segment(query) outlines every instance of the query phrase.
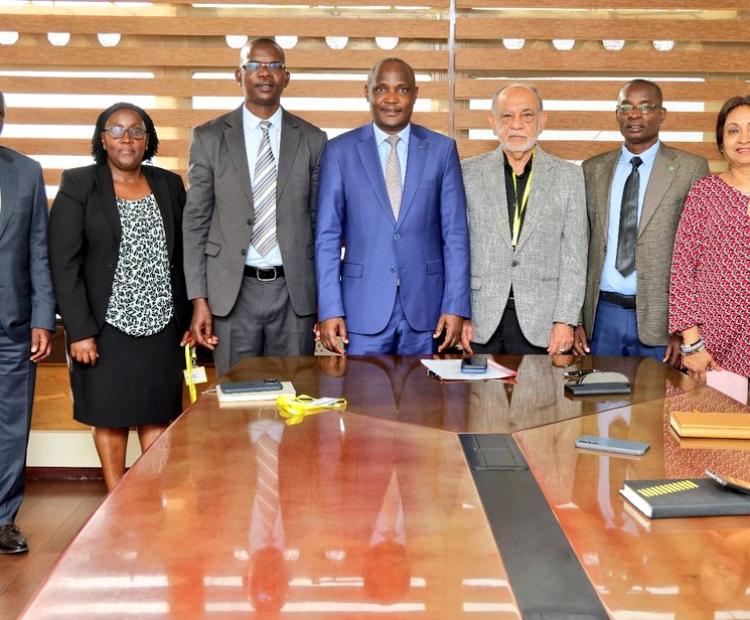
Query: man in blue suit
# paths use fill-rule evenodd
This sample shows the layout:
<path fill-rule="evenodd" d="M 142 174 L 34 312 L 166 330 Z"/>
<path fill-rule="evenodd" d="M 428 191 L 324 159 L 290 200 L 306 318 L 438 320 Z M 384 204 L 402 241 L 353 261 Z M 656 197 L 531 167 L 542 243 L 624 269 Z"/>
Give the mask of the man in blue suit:
<path fill-rule="evenodd" d="M 346 353 L 355 355 L 376 354 L 426 355 L 458 344 L 464 318 L 470 318 L 468 231 L 464 190 L 455 141 L 410 122 L 418 92 L 412 68 L 401 59 L 389 58 L 378 62 L 370 72 L 365 92 L 374 122 L 329 140 L 321 159 L 317 208 L 315 261 L 318 290 L 318 316 L 321 341 L 326 348 L 340 354 L 345 352 L 339 338 L 346 344 Z M 442 344 L 436 348 L 436 340 L 444 334 Z"/>
<path fill-rule="evenodd" d="M 28 550 L 27 542 L 14 521 L 23 498 L 25 463 L 35 379 L 36 363 L 49 355 L 51 348 L 51 335 L 55 328 L 54 300 L 47 255 L 47 202 L 41 168 L 38 163 L 14 151 L 0 147 L 0 553 L 20 553 Z M 0 133 L 5 119 L 4 97 L 0 91 Z"/>

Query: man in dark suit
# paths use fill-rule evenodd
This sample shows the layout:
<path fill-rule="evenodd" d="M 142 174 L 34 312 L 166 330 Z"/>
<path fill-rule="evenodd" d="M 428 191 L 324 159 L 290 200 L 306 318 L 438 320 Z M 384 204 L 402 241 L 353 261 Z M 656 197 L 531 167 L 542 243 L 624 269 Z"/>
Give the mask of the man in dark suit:
<path fill-rule="evenodd" d="M 235 77 L 244 90 L 245 105 L 194 129 L 190 152 L 189 187 L 183 222 L 187 291 L 195 306 L 191 331 L 196 342 L 213 350 L 218 375 L 224 375 L 241 357 L 263 355 L 309 355 L 314 351 L 313 328 L 316 306 L 313 258 L 313 233 L 319 157 L 326 140 L 324 132 L 281 108 L 280 98 L 291 77 L 285 68 L 285 52 L 271 39 L 260 37 L 243 48 Z"/>
<path fill-rule="evenodd" d="M 41 167 L 37 162 L 7 148 L 0 147 L 0 553 L 20 553 L 28 550 L 27 542 L 14 521 L 23 498 L 24 474 L 37 362 L 47 357 L 51 350 L 51 335 L 55 328 L 54 300 L 47 253 L 47 202 Z M 0 133 L 3 126 L 6 108 L 3 95 L 0 91 Z"/>
<path fill-rule="evenodd" d="M 401 59 L 391 58 L 378 62 L 371 70 L 365 90 L 374 122 L 339 136 L 328 143 L 321 160 L 317 215 L 315 257 L 321 342 L 330 350 L 343 354 L 344 350 L 337 340 L 342 337 L 348 354 L 431 354 L 434 349 L 434 340 L 445 333 L 439 351 L 459 343 L 464 318 L 470 317 L 469 276 L 469 247 L 464 190 L 455 141 L 410 122 L 418 91 L 412 68 Z M 342 263 L 342 245 L 347 249 Z"/>
<path fill-rule="evenodd" d="M 693 182 L 710 172 L 704 158 L 664 145 L 659 139 L 660 128 L 667 115 L 660 86 L 647 80 L 637 79 L 625 84 L 619 93 L 616 117 L 624 142 L 621 148 L 590 158 L 583 163 L 590 234 L 586 293 L 583 308 L 583 323 L 575 330 L 574 349 L 577 354 L 649 356 L 676 366 L 680 361 L 679 338 L 668 335 L 668 297 L 672 252 L 675 234 L 686 196 Z"/>

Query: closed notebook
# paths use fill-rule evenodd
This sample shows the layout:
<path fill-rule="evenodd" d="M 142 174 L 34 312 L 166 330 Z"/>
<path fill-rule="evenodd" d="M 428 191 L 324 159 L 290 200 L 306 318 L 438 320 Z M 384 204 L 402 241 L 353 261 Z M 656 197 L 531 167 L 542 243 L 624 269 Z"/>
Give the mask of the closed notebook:
<path fill-rule="evenodd" d="M 685 517 L 743 515 L 750 515 L 750 495 L 739 493 L 725 488 L 710 479 L 691 479 L 626 480 L 620 492 L 629 502 L 649 518 Z"/>
<path fill-rule="evenodd" d="M 282 389 L 278 390 L 258 391 L 249 391 L 245 392 L 241 391 L 229 393 L 222 391 L 222 384 L 217 384 L 216 391 L 218 397 L 219 403 L 223 405 L 230 404 L 244 404 L 256 402 L 263 402 L 274 401 L 280 396 L 296 396 L 296 391 L 292 383 L 287 381 L 281 381 Z"/>
<path fill-rule="evenodd" d="M 712 413 L 675 411 L 670 414 L 670 424 L 677 434 L 683 437 L 723 438 L 732 439 L 750 439 L 750 413 Z"/>

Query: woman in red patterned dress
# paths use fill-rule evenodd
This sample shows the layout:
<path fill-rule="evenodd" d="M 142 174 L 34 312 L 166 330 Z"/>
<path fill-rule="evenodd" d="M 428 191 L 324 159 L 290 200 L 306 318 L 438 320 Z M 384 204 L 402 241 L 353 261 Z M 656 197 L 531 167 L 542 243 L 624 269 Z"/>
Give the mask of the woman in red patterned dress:
<path fill-rule="evenodd" d="M 705 381 L 706 370 L 724 369 L 746 377 L 750 377 L 750 96 L 730 98 L 722 107 L 717 120 L 716 136 L 718 147 L 729 164 L 728 171 L 707 176 L 695 182 L 688 195 L 676 234 L 671 275 L 669 333 L 682 333 L 683 364 L 692 377 Z"/>

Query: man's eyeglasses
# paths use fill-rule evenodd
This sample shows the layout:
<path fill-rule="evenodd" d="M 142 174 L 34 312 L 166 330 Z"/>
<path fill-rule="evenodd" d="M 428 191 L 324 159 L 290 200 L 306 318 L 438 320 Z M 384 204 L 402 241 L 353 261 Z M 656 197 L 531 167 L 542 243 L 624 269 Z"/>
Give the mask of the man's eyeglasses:
<path fill-rule="evenodd" d="M 122 126 L 116 125 L 118 126 L 107 127 L 102 130 L 107 133 L 114 139 L 120 139 L 124 137 L 126 133 L 134 140 L 140 140 L 145 138 L 147 132 L 144 128 L 135 126 L 127 128 Z"/>
<path fill-rule="evenodd" d="M 264 67 L 271 72 L 279 72 L 285 70 L 285 64 L 277 61 L 267 62 L 269 63 L 249 60 L 242 67 L 246 72 L 255 73 Z"/>
<path fill-rule="evenodd" d="M 662 106 L 649 103 L 641 103 L 636 105 L 628 103 L 623 103 L 618 105 L 616 109 L 620 112 L 624 114 L 628 114 L 632 112 L 636 109 L 643 114 L 647 114 L 655 110 L 663 108 Z"/>

